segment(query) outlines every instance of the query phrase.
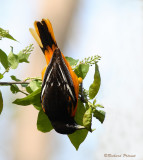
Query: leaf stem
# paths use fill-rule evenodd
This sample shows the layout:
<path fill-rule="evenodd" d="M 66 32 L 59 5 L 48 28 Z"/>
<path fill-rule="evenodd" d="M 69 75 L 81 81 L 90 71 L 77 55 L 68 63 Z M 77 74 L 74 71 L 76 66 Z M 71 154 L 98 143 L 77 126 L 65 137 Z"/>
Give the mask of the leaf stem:
<path fill-rule="evenodd" d="M 2 75 L 6 74 L 5 73 L 9 72 L 10 68 L 9 66 L 4 72 Z"/>
<path fill-rule="evenodd" d="M 21 90 L 18 91 L 26 95 L 26 96 L 29 95 Z"/>

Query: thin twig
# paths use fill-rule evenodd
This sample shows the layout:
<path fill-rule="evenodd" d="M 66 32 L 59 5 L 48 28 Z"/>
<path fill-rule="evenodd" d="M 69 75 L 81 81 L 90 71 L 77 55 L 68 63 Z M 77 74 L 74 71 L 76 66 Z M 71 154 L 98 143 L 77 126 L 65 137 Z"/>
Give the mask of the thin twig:
<path fill-rule="evenodd" d="M 5 73 L 9 72 L 10 68 L 9 66 L 4 72 L 2 75 L 4 76 Z"/>
<path fill-rule="evenodd" d="M 29 95 L 21 90 L 18 91 L 26 95 L 26 96 Z"/>

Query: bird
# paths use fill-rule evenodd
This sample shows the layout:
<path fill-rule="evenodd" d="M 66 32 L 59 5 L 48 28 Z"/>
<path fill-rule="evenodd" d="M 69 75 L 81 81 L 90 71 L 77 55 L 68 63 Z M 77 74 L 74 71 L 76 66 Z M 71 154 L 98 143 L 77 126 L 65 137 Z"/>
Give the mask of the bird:
<path fill-rule="evenodd" d="M 85 127 L 81 125 L 77 124 L 74 118 L 77 110 L 78 103 L 79 89 L 79 85 L 81 82 L 81 78 L 78 78 L 77 76 L 72 69 L 72 68 L 59 48 L 56 41 L 53 30 L 52 25 L 49 19 L 43 19 L 40 21 L 35 21 L 34 24 L 34 28 L 36 29 L 31 28 L 29 29 L 32 35 L 37 42 L 43 52 L 45 56 L 46 61 L 46 65 L 42 71 L 42 84 L 40 100 L 41 102 L 42 108 L 45 113 L 48 117 L 55 131 L 61 134 L 71 134 L 80 129 L 85 129 Z"/>

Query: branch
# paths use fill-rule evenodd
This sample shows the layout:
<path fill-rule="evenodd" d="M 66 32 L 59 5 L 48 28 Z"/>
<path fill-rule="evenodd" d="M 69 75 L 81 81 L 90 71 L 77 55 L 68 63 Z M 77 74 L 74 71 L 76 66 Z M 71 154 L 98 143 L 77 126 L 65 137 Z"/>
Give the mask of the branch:
<path fill-rule="evenodd" d="M 7 85 L 20 84 L 29 84 L 29 82 L 22 81 L 19 81 L 15 82 L 0 82 L 0 85 Z"/>
<path fill-rule="evenodd" d="M 29 84 L 29 82 L 22 81 L 18 81 L 16 82 L 0 82 L 0 86 L 3 85 L 7 85 L 20 84 Z M 19 92 L 24 93 L 22 94 L 28 95 L 28 94 L 19 89 Z M 15 86 L 14 85 L 14 87 L 15 87 Z"/>

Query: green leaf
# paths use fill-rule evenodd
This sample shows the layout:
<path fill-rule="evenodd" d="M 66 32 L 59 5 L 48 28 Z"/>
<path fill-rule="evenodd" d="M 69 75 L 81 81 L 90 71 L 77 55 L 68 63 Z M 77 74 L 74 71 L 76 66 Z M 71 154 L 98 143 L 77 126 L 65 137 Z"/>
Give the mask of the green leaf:
<path fill-rule="evenodd" d="M 74 118 L 77 124 L 82 125 L 83 125 L 83 117 L 86 111 L 86 110 L 83 103 L 79 100 L 81 99 L 78 99 L 78 103 L 77 110 L 75 116 L 75 118 Z"/>
<path fill-rule="evenodd" d="M 16 84 L 12 84 L 10 87 L 11 92 L 14 94 L 15 94 L 20 91 L 19 90 L 19 89 L 17 85 Z"/>
<path fill-rule="evenodd" d="M 0 93 L 0 115 L 3 109 L 3 100 L 1 90 Z"/>
<path fill-rule="evenodd" d="M 93 104 L 94 106 L 96 103 L 96 99 L 94 99 Z"/>
<path fill-rule="evenodd" d="M 27 86 L 26 89 L 27 92 L 31 94 L 33 91 L 30 86 Z"/>
<path fill-rule="evenodd" d="M 3 77 L 3 74 L 0 73 L 0 79 L 4 78 Z"/>
<path fill-rule="evenodd" d="M 91 128 L 92 116 L 92 109 L 90 106 L 87 111 L 85 113 L 83 117 L 83 124 L 85 128 L 91 132 Z"/>
<path fill-rule="evenodd" d="M 9 33 L 8 31 L 1 28 L 0 29 L 0 40 L 3 38 L 8 38 L 12 40 L 16 41 Z"/>
<path fill-rule="evenodd" d="M 32 105 L 38 110 L 41 110 L 42 108 L 40 100 L 36 102 Z M 29 87 L 26 87 L 26 89 L 28 93 L 31 93 L 36 90 L 32 90 L 31 87 L 27 86 Z M 38 89 L 38 88 L 37 87 L 37 89 Z"/>
<path fill-rule="evenodd" d="M 87 137 L 88 131 L 84 129 L 85 130 L 78 130 L 74 133 L 73 134 L 69 134 L 68 136 L 71 142 L 76 149 L 77 151 L 80 145 L 85 139 Z"/>
<path fill-rule="evenodd" d="M 41 103 L 36 103 L 38 104 L 33 104 L 33 105 L 37 110 L 41 110 L 42 108 Z"/>
<path fill-rule="evenodd" d="M 68 62 L 69 62 L 71 66 L 73 66 L 77 64 L 79 60 L 77 58 L 77 60 L 70 57 L 65 57 Z"/>
<path fill-rule="evenodd" d="M 29 85 L 27 84 L 21 84 L 22 87 L 27 87 Z"/>
<path fill-rule="evenodd" d="M 74 71 L 79 78 L 80 76 L 83 80 L 85 78 L 89 70 L 89 64 L 79 64 Z"/>
<path fill-rule="evenodd" d="M 103 123 L 105 118 L 105 112 L 101 110 L 94 110 L 94 112 L 93 116 L 97 118 L 101 123 Z"/>
<path fill-rule="evenodd" d="M 18 56 L 13 53 L 12 50 L 11 51 L 8 56 L 8 60 L 10 64 L 10 66 L 12 69 L 16 69 L 18 67 L 19 61 Z"/>
<path fill-rule="evenodd" d="M 8 59 L 6 53 L 0 49 L 0 61 L 4 68 L 7 69 L 8 67 Z"/>
<path fill-rule="evenodd" d="M 78 130 L 72 134 L 69 134 L 68 136 L 71 142 L 76 149 L 77 151 L 80 145 L 85 139 L 88 133 L 88 130 L 84 129 L 80 130 Z M 85 112 L 86 111 L 84 106 L 82 102 L 79 100 L 78 101 L 78 105 L 76 113 L 75 118 L 76 123 L 80 125 L 83 125 L 83 116 Z"/>
<path fill-rule="evenodd" d="M 31 53 L 25 54 L 24 52 L 20 51 L 17 56 L 18 56 L 19 62 L 20 63 L 24 63 L 22 62 L 29 63 L 28 59 L 30 54 Z"/>
<path fill-rule="evenodd" d="M 104 106 L 100 104 L 96 104 L 95 107 L 104 108 Z"/>
<path fill-rule="evenodd" d="M 16 81 L 20 81 L 20 79 L 17 79 L 16 76 L 12 75 L 13 76 L 10 76 L 12 80 Z"/>
<path fill-rule="evenodd" d="M 33 92 L 34 91 L 38 89 L 41 88 L 41 82 L 33 80 L 33 81 L 30 82 L 30 85 L 29 85 Z"/>
<path fill-rule="evenodd" d="M 40 103 L 40 98 L 41 88 L 38 89 L 27 96 L 23 98 L 19 99 L 17 99 L 13 102 L 14 104 L 26 106 L 27 105 Z"/>
<path fill-rule="evenodd" d="M 98 65 L 95 63 L 95 69 L 94 80 L 92 84 L 90 85 L 89 90 L 89 98 L 92 99 L 96 96 L 99 90 L 101 81 L 100 76 Z"/>
<path fill-rule="evenodd" d="M 31 44 L 24 49 L 18 53 L 19 64 L 20 63 L 24 63 L 22 62 L 29 63 L 28 59 L 30 54 L 31 54 L 31 53 L 33 49 L 33 44 Z"/>
<path fill-rule="evenodd" d="M 48 117 L 44 112 L 45 111 L 41 110 L 40 111 L 38 115 L 37 124 L 37 129 L 42 132 L 50 132 L 53 128 L 50 121 Z"/>

